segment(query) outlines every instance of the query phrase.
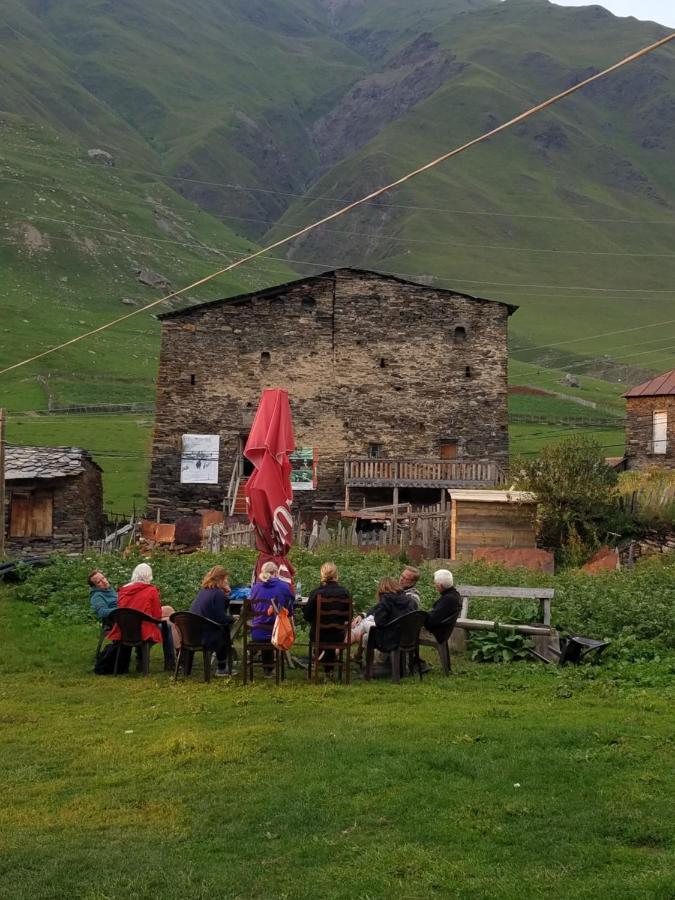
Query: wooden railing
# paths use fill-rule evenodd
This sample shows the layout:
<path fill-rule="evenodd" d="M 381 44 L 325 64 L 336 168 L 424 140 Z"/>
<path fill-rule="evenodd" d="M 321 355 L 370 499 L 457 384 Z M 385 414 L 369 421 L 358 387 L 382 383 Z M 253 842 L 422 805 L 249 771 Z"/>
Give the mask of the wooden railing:
<path fill-rule="evenodd" d="M 504 482 L 505 476 L 498 464 L 492 461 L 447 460 L 423 458 L 346 458 L 345 463 L 344 481 L 347 486 L 362 487 L 446 487 L 498 485 Z"/>

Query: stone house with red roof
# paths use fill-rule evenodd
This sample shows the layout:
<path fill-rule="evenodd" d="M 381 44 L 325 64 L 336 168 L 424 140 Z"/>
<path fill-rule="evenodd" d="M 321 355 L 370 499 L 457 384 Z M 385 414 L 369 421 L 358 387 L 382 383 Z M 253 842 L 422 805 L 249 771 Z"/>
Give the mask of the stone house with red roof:
<path fill-rule="evenodd" d="M 675 368 L 629 390 L 624 396 L 627 404 L 626 419 L 626 455 L 628 467 L 633 469 L 656 465 L 675 468 Z"/>

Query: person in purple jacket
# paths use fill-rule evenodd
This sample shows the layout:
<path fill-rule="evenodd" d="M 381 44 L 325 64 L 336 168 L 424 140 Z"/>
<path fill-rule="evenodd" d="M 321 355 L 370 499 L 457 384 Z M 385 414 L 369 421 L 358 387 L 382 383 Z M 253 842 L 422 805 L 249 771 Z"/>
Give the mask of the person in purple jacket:
<path fill-rule="evenodd" d="M 272 629 L 275 618 L 275 612 L 269 612 L 273 600 L 278 608 L 285 607 L 289 612 L 289 616 L 293 614 L 294 597 L 289 584 L 281 580 L 278 576 L 279 568 L 274 562 L 270 561 L 263 564 L 259 573 L 258 580 L 253 586 L 250 594 L 249 601 L 253 614 L 251 634 L 252 640 L 258 642 L 271 642 Z M 272 676 L 273 651 L 262 651 L 265 678 Z"/>
<path fill-rule="evenodd" d="M 228 613 L 229 605 L 228 596 L 230 589 L 228 572 L 221 566 L 215 565 L 205 576 L 189 611 L 206 618 L 220 625 L 229 627 L 218 628 L 214 625 L 205 628 L 202 637 L 202 643 L 205 648 L 215 652 L 217 661 L 216 675 L 223 677 L 230 674 L 228 661 L 230 646 L 230 637 L 229 626 L 233 621 L 233 617 Z"/>

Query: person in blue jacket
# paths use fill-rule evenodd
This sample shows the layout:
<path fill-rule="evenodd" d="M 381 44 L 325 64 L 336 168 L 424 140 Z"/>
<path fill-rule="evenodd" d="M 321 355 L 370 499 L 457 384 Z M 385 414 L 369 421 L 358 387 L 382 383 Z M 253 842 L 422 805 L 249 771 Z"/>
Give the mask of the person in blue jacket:
<path fill-rule="evenodd" d="M 88 582 L 90 590 L 90 605 L 92 610 L 100 622 L 104 622 L 112 611 L 117 609 L 118 600 L 117 591 L 112 587 L 103 573 L 98 570 L 93 570 L 88 577 Z"/>
<path fill-rule="evenodd" d="M 256 642 L 271 642 L 272 628 L 274 624 L 275 616 L 275 611 L 269 612 L 273 600 L 278 608 L 285 607 L 291 617 L 293 613 L 294 597 L 289 584 L 281 580 L 278 576 L 279 570 L 275 562 L 270 561 L 263 564 L 257 581 L 252 587 L 249 599 L 250 606 L 254 614 L 252 621 L 252 640 Z M 265 677 L 272 677 L 273 653 L 271 649 L 262 652 Z"/>
<path fill-rule="evenodd" d="M 230 635 L 229 626 L 233 621 L 233 617 L 229 613 L 229 597 L 230 589 L 228 572 L 221 566 L 215 565 L 205 576 L 189 611 L 206 618 L 225 627 L 207 626 L 202 633 L 202 643 L 205 648 L 215 652 L 217 661 L 216 675 L 223 677 L 231 674 L 229 667 Z"/>

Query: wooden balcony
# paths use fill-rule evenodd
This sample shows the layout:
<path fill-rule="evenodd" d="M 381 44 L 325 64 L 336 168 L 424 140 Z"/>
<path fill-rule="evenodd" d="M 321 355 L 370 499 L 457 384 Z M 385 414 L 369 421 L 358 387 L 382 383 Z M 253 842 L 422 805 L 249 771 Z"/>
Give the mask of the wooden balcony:
<path fill-rule="evenodd" d="M 431 488 L 489 487 L 501 484 L 505 481 L 504 473 L 497 463 L 490 461 L 448 460 L 428 458 L 347 458 L 345 462 L 344 477 L 345 487 Z"/>

